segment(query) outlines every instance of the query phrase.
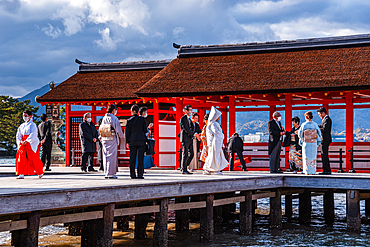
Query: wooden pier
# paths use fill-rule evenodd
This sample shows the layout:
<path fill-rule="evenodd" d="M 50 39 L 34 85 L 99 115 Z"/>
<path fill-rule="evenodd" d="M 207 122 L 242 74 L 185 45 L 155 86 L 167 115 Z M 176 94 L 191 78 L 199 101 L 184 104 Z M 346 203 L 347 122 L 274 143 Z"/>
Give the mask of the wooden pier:
<path fill-rule="evenodd" d="M 327 223 L 334 223 L 334 193 L 347 193 L 347 228 L 351 231 L 361 230 L 360 200 L 365 200 L 366 215 L 370 214 L 370 176 L 365 174 L 342 174 L 305 176 L 300 174 L 272 174 L 261 172 L 224 172 L 224 175 L 202 175 L 200 171 L 190 176 L 182 175 L 178 171 L 148 170 L 144 180 L 130 180 L 127 171 L 120 171 L 118 180 L 104 179 L 103 173 L 82 173 L 46 175 L 41 179 L 34 177 L 27 177 L 23 180 L 16 180 L 14 176 L 0 176 L 0 231 L 11 231 L 13 246 L 38 246 L 38 227 L 59 223 L 69 223 L 71 233 L 81 234 L 81 246 L 112 246 L 113 221 L 117 221 L 117 226 L 122 230 L 127 224 L 127 216 L 135 215 L 135 239 L 145 238 L 148 219 L 148 214 L 155 213 L 155 224 L 153 240 L 153 246 L 167 246 L 168 236 L 168 211 L 176 211 L 176 231 L 189 231 L 190 210 L 198 213 L 200 218 L 200 242 L 212 242 L 214 234 L 214 224 L 228 212 L 235 210 L 235 203 L 240 203 L 239 221 L 241 234 L 248 235 L 253 230 L 254 201 L 263 198 L 270 198 L 270 227 L 282 229 L 282 196 L 285 195 L 285 217 L 292 218 L 292 198 L 299 196 L 299 221 L 303 224 L 309 224 L 311 220 L 311 196 L 319 194 L 324 196 L 324 216 Z"/>

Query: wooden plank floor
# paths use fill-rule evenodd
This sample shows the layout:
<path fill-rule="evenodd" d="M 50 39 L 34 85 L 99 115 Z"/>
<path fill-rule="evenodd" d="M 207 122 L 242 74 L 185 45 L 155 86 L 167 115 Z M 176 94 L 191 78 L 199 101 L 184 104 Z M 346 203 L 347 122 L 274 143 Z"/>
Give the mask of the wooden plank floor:
<path fill-rule="evenodd" d="M 41 180 L 36 176 L 28 176 L 23 180 L 17 180 L 14 174 L 14 167 L 2 167 L 0 179 L 0 215 L 19 213 L 40 210 L 47 210 L 77 207 L 111 203 L 136 201 L 170 197 L 174 197 L 250 190 L 284 188 L 306 188 L 356 189 L 370 192 L 370 174 L 333 174 L 329 176 L 318 175 L 312 176 L 307 176 L 300 174 L 285 173 L 281 174 L 271 174 L 267 172 L 224 172 L 224 175 L 203 175 L 200 170 L 192 175 L 182 175 L 179 171 L 167 170 L 146 170 L 145 180 L 133 180 L 129 178 L 129 170 L 121 167 L 118 174 L 119 179 L 104 179 L 103 172 L 91 173 L 81 173 L 79 168 L 73 167 L 53 167 L 53 175 L 46 174 Z"/>

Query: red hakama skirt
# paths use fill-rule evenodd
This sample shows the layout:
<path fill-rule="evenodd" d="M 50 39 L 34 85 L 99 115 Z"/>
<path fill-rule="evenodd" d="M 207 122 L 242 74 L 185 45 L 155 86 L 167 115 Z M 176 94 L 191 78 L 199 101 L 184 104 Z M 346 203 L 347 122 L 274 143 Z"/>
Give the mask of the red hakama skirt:
<path fill-rule="evenodd" d="M 40 175 L 44 173 L 43 170 L 43 163 L 41 162 L 39 148 L 38 148 L 36 154 L 32 149 L 30 143 L 27 142 L 26 145 L 20 144 L 16 156 L 16 175 L 21 175 L 19 174 L 28 175 L 36 175 L 34 174 Z M 28 137 L 28 135 L 22 137 L 22 140 L 26 140 Z"/>

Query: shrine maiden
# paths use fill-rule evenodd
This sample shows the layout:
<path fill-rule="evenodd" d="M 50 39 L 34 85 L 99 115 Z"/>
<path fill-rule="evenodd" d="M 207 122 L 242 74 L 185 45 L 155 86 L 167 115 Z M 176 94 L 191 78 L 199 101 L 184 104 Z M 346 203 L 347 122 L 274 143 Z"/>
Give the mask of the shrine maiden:
<path fill-rule="evenodd" d="M 20 125 L 17 131 L 16 138 L 18 149 L 16 156 L 16 173 L 18 179 L 23 179 L 25 175 L 33 175 L 37 174 L 40 179 L 43 175 L 43 163 L 41 162 L 39 148 L 38 129 L 36 125 L 33 121 L 33 114 L 27 110 L 23 112 L 23 117 L 24 123 Z"/>
<path fill-rule="evenodd" d="M 224 135 L 220 125 L 217 121 L 220 119 L 221 113 L 214 107 L 212 107 L 208 120 L 206 131 L 208 150 L 208 156 L 205 161 L 205 164 L 203 168 L 203 174 L 209 175 L 213 173 L 222 175 L 222 170 L 228 166 L 228 162 L 225 157 L 222 146 L 223 144 Z"/>

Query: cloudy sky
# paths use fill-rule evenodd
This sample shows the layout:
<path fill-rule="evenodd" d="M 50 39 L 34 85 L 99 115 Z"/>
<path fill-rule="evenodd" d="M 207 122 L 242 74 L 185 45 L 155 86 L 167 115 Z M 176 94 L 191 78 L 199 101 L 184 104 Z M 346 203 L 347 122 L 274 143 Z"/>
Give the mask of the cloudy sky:
<path fill-rule="evenodd" d="M 214 44 L 280 40 L 370 33 L 370 0 L 266 0 L 260 1 L 214 0 L 67 0 L 0 0 L 0 95 L 21 96 L 52 81 L 62 82 L 77 71 L 78 67 L 74 62 L 75 58 L 88 62 L 110 62 L 167 59 L 175 58 L 177 51 L 172 46 L 172 41 L 181 44 Z"/>

